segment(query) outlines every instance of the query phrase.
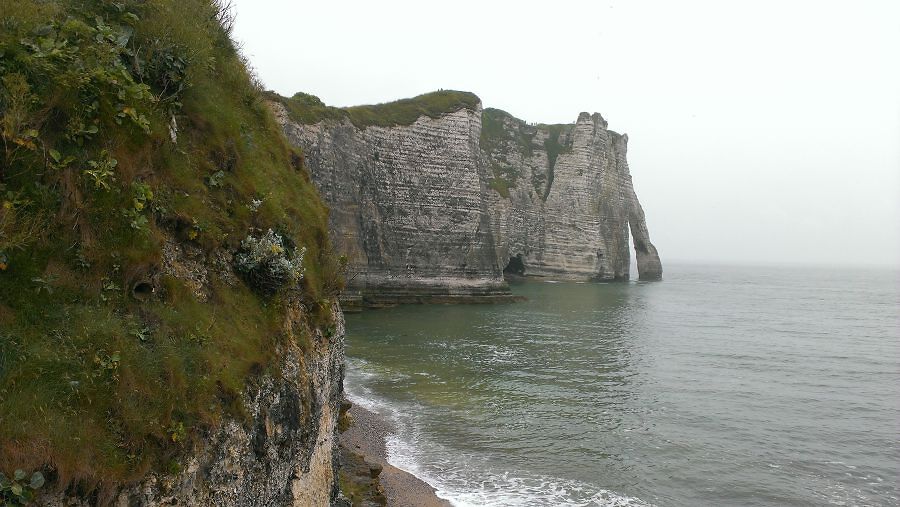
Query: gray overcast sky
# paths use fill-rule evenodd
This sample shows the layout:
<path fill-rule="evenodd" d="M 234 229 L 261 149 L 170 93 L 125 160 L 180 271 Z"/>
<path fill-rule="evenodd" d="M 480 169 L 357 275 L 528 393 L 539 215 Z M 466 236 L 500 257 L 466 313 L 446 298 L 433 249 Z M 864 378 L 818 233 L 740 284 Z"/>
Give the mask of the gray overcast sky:
<path fill-rule="evenodd" d="M 729 263 L 900 264 L 900 1 L 881 1 L 589 1 L 448 1 L 444 2 L 235 0 L 235 36 L 266 86 L 286 96 L 305 90 L 336 106 L 385 102 L 443 88 L 476 92 L 486 107 L 499 107 L 529 122 L 572 123 L 580 111 L 600 112 L 614 130 L 630 134 L 629 161 L 653 240 L 664 259 Z"/>

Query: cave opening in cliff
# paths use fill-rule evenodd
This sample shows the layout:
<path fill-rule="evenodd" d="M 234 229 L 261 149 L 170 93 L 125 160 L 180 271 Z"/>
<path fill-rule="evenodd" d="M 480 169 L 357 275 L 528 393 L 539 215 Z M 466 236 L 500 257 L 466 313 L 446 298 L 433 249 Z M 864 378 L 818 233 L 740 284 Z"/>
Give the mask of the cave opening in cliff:
<path fill-rule="evenodd" d="M 518 254 L 514 257 L 510 257 L 509 261 L 507 265 L 503 270 L 504 274 L 509 274 L 521 276 L 524 276 L 525 272 L 525 267 L 524 263 L 522 259 L 522 254 Z"/>

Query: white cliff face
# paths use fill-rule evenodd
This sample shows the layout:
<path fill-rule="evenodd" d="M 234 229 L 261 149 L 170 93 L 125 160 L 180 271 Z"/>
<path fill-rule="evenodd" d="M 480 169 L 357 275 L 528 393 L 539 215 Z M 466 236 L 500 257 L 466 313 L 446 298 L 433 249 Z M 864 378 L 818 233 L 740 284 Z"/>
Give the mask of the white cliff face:
<path fill-rule="evenodd" d="M 508 190 L 508 197 L 496 192 L 489 196 L 491 220 L 495 236 L 498 260 L 528 275 L 577 280 L 629 280 L 628 226 L 633 216 L 636 227 L 643 232 L 640 238 L 647 251 L 651 246 L 642 214 L 633 211 L 640 206 L 634 193 L 625 155 L 627 138 L 607 129 L 607 124 L 599 114 L 582 113 L 574 125 L 530 126 L 504 113 L 490 110 L 484 114 L 493 116 L 491 121 L 503 128 L 494 128 L 482 143 L 487 161 L 485 178 L 503 178 Z"/>
<path fill-rule="evenodd" d="M 357 128 L 348 119 L 324 121 L 310 125 L 293 122 L 282 104 L 271 104 L 290 142 L 303 150 L 307 168 L 331 210 L 330 225 L 333 244 L 348 257 L 355 276 L 349 288 L 358 290 L 369 303 L 451 298 L 491 298 L 508 294 L 502 272 L 576 280 L 627 280 L 629 276 L 628 230 L 632 230 L 642 279 L 661 279 L 661 268 L 633 188 L 626 158 L 627 137 L 608 130 L 601 115 L 582 113 L 575 124 L 531 126 L 501 111 L 463 108 L 436 118 L 424 116 L 407 126 Z"/>
<path fill-rule="evenodd" d="M 283 123 L 288 139 L 304 151 L 306 165 L 331 211 L 330 222 L 333 243 L 337 250 L 348 256 L 353 276 L 351 287 L 385 302 L 417 301 L 421 298 L 462 298 L 491 299 L 508 295 L 508 290 L 496 257 L 483 192 L 478 145 L 482 111 L 464 108 L 436 119 L 421 117 L 409 126 L 356 128 L 348 121 L 301 125 L 291 122 L 277 103 L 276 115 Z"/>

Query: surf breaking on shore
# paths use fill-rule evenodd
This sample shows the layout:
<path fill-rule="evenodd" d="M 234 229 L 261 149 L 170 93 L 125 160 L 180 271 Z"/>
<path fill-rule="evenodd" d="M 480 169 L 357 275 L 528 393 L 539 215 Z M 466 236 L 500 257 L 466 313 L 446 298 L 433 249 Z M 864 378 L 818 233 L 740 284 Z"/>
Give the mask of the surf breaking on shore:
<path fill-rule="evenodd" d="M 366 383 L 377 374 L 366 370 L 364 360 L 349 358 L 345 390 L 347 398 L 354 406 L 349 410 L 353 421 L 350 429 L 340 436 L 345 445 L 364 455 L 368 461 L 384 466 L 380 479 L 391 507 L 419 506 L 424 507 L 544 506 L 575 507 L 597 506 L 608 507 L 648 507 L 652 505 L 636 498 L 627 497 L 586 483 L 541 475 L 492 470 L 486 457 L 467 456 L 455 453 L 429 441 L 416 426 L 413 409 L 398 407 L 372 393 Z"/>
<path fill-rule="evenodd" d="M 366 463 L 380 467 L 378 480 L 383 488 L 389 505 L 393 507 L 451 507 L 449 502 L 438 497 L 434 488 L 419 478 L 389 463 L 386 442 L 394 431 L 389 421 L 377 414 L 352 401 L 354 405 L 348 411 L 351 421 L 350 427 L 340 435 L 340 444 L 351 451 L 362 455 Z"/>

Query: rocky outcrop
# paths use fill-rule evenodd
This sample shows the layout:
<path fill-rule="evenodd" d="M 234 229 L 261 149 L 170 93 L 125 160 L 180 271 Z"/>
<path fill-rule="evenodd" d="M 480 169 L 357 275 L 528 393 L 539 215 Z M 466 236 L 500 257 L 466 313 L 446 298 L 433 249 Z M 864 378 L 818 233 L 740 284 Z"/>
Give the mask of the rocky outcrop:
<path fill-rule="evenodd" d="M 344 358 L 344 316 L 337 302 L 332 303 L 330 325 L 315 327 L 303 304 L 295 301 L 286 305 L 282 326 L 283 338 L 276 354 L 278 360 L 264 372 L 249 380 L 239 400 L 228 400 L 224 390 L 222 403 L 239 403 L 243 415 L 240 420 L 226 418 L 217 428 L 205 431 L 193 448 L 174 458 L 169 474 L 150 473 L 139 483 L 115 489 L 101 488 L 85 498 L 76 487 L 60 492 L 49 492 L 38 498 L 35 504 L 53 507 L 86 507 L 100 504 L 127 507 L 174 505 L 185 506 L 262 507 L 275 506 L 322 507 L 341 505 L 336 471 L 338 451 L 337 426 L 343 395 Z M 183 281 L 191 281 L 196 298 L 201 299 L 208 287 L 204 282 L 208 271 L 216 270 L 218 277 L 237 283 L 230 271 L 231 260 L 206 264 L 198 248 L 177 245 L 170 240 L 167 244 L 163 271 Z"/>
<path fill-rule="evenodd" d="M 574 124 L 533 126 L 497 110 L 462 106 L 435 117 L 424 114 L 408 124 L 361 124 L 333 109 L 329 117 L 316 122 L 292 116 L 284 101 L 271 103 L 289 141 L 303 150 L 307 167 L 331 211 L 330 223 L 333 245 L 347 256 L 353 275 L 349 289 L 369 304 L 400 302 L 459 300 L 497 300 L 509 295 L 503 272 L 575 280 L 627 280 L 629 276 L 628 228 L 634 236 L 640 279 L 661 279 L 661 263 L 649 238 L 643 212 L 635 194 L 626 160 L 627 137 L 609 130 L 601 115 L 582 113 Z"/>
<path fill-rule="evenodd" d="M 327 507 L 339 497 L 335 472 L 336 426 L 342 397 L 343 363 L 343 319 L 339 307 L 334 305 L 335 329 L 329 338 L 315 331 L 315 345 L 305 352 L 297 345 L 302 338 L 290 335 L 309 332 L 302 307 L 296 306 L 289 311 L 285 324 L 290 336 L 281 355 L 278 374 L 264 376 L 246 388 L 243 397 L 246 421 L 229 420 L 203 438 L 202 444 L 179 460 L 179 471 L 165 475 L 151 474 L 140 483 L 116 492 L 109 504 L 122 507 L 171 505 L 203 507 L 212 505 L 237 507 L 266 506 Z M 53 507 L 86 507 L 98 503 L 96 498 L 84 499 L 70 492 L 39 497 L 37 504 Z"/>
<path fill-rule="evenodd" d="M 649 238 L 643 212 L 634 190 L 626 158 L 627 136 L 608 130 L 606 121 L 598 114 L 581 113 L 573 125 L 530 125 L 499 110 L 484 110 L 484 128 L 481 138 L 481 147 L 486 161 L 484 177 L 495 191 L 486 193 L 499 262 L 506 262 L 508 272 L 561 279 L 582 280 L 629 280 L 630 258 L 628 244 L 629 224 L 635 241 L 639 275 L 641 280 L 659 280 L 662 274 L 659 258 Z"/>

